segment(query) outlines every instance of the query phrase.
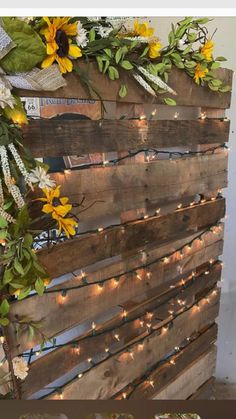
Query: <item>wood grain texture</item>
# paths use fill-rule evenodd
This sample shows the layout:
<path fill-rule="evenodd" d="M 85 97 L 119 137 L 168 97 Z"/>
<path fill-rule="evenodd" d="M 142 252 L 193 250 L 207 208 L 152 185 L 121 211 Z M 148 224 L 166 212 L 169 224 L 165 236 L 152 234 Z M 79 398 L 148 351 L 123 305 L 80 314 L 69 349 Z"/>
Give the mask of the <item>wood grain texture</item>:
<path fill-rule="evenodd" d="M 104 356 L 104 348 L 109 347 L 111 353 L 115 353 L 122 348 L 124 348 L 145 333 L 145 326 L 140 328 L 140 320 L 136 320 L 137 316 L 137 309 L 134 317 L 129 313 L 128 319 L 135 319 L 128 323 L 124 323 L 120 325 L 120 319 L 114 327 L 112 335 L 109 331 L 101 335 L 89 336 L 81 341 L 79 345 L 80 350 L 79 354 L 70 346 L 60 348 L 33 362 L 30 367 L 29 373 L 22 386 L 22 393 L 24 398 L 28 397 L 67 373 L 77 366 L 78 364 L 87 360 L 88 356 L 93 357 L 100 353 Z M 156 289 L 156 295 L 154 300 L 142 305 L 139 310 L 140 317 L 144 322 L 147 321 L 146 312 L 152 311 L 153 315 L 153 326 L 162 327 L 170 319 L 169 308 L 169 302 L 171 299 L 177 314 L 179 307 L 178 300 L 180 297 L 180 288 L 162 293 Z M 181 298 L 185 300 L 186 304 L 191 304 L 209 289 L 213 287 L 220 278 L 221 270 L 216 266 L 209 275 L 197 278 L 195 281 L 188 280 L 188 286 L 181 294 Z M 120 338 L 119 343 L 114 343 L 114 334 L 118 334 Z"/>
<path fill-rule="evenodd" d="M 154 290 L 157 296 L 158 292 L 155 288 L 161 286 L 169 288 L 168 282 L 178 278 L 178 270 L 180 266 L 183 274 L 190 272 L 199 265 L 206 263 L 212 258 L 214 260 L 222 253 L 223 245 L 222 240 L 217 240 L 213 233 L 205 247 L 199 249 L 197 247 L 181 261 L 173 259 L 169 264 L 157 263 L 148 269 L 152 276 L 149 279 L 144 273 L 139 271 L 144 279 L 141 281 L 137 278 L 135 273 L 123 275 L 120 279 L 118 287 L 114 285 L 113 281 L 109 281 L 103 288 L 102 292 L 98 291 L 97 285 L 69 291 L 65 300 L 62 300 L 60 293 L 45 294 L 41 297 L 36 295 L 26 300 L 13 303 L 11 307 L 11 317 L 13 321 L 16 315 L 21 318 L 25 316 L 30 316 L 31 320 L 42 322 L 41 330 L 49 337 L 55 336 L 72 327 L 89 320 L 93 321 L 99 315 L 115 306 L 124 305 L 127 300 L 129 301 L 129 311 L 134 309 L 135 305 L 139 304 L 139 296 L 143 295 L 147 299 L 152 298 Z M 20 353 L 40 342 L 41 336 L 37 336 L 31 341 L 29 341 L 27 331 L 21 333 L 20 339 L 17 339 L 14 328 L 11 324 L 8 329 L 9 339 L 11 343 L 12 353 Z M 94 279 L 102 273 L 93 273 Z M 69 281 L 62 286 L 70 286 Z M 75 279 L 71 286 L 76 285 Z M 77 284 L 82 280 L 77 278 Z M 162 287 L 159 292 L 164 292 Z"/>
<path fill-rule="evenodd" d="M 96 64 L 91 61 L 88 65 L 80 60 L 80 66 L 81 70 L 85 71 L 92 83 L 97 88 L 102 99 L 110 101 L 140 103 L 163 103 L 163 95 L 158 95 L 154 97 L 150 95 L 133 79 L 129 76 L 128 72 L 121 72 L 121 79 L 116 81 L 111 81 L 110 79 L 99 72 Z M 168 83 L 177 93 L 177 101 L 178 105 L 193 106 L 200 106 L 218 108 L 230 108 L 231 93 L 222 93 L 214 92 L 206 87 L 197 86 L 193 81 L 185 72 L 174 67 L 171 71 Z M 86 87 L 81 83 L 78 75 L 71 73 L 66 76 L 67 86 L 59 89 L 54 92 L 22 90 L 17 90 L 17 93 L 22 96 L 37 97 L 57 97 L 62 98 L 99 99 L 94 93 L 89 93 Z M 215 71 L 217 76 L 227 84 L 232 85 L 232 81 L 233 71 L 222 68 Z M 121 82 L 128 86 L 128 95 L 124 98 L 120 98 L 118 94 Z"/>
<path fill-rule="evenodd" d="M 224 216 L 225 212 L 225 203 L 224 199 L 218 199 L 213 202 L 208 202 L 191 207 L 185 208 L 169 214 L 157 217 L 152 217 L 146 220 L 126 224 L 124 228 L 120 226 L 106 231 L 91 234 L 87 236 L 73 239 L 52 247 L 48 250 L 43 250 L 38 253 L 39 259 L 52 277 L 57 277 L 64 274 L 84 267 L 100 260 L 106 259 L 124 253 L 134 254 L 139 249 L 148 244 L 158 242 L 160 245 L 176 238 L 182 234 L 190 234 L 214 224 Z"/>
<path fill-rule="evenodd" d="M 78 203 L 84 199 L 83 205 L 74 211 L 78 214 L 81 221 L 85 221 L 91 218 L 96 220 L 100 217 L 107 216 L 118 215 L 122 212 L 139 209 L 141 214 L 145 214 L 146 211 L 155 212 L 155 209 L 174 201 L 198 194 L 205 194 L 210 191 L 212 192 L 227 186 L 227 156 L 224 152 L 219 154 L 187 158 L 183 158 L 175 160 L 163 160 L 147 163 L 126 164 L 109 167 L 78 170 L 73 171 L 69 173 L 59 173 L 51 174 L 56 183 L 61 185 L 61 194 L 69 197 L 71 202 Z"/>
<path fill-rule="evenodd" d="M 206 381 L 212 376 L 215 370 L 216 356 L 216 347 L 211 347 L 208 352 L 192 363 L 192 365 L 185 368 L 175 381 L 166 386 L 166 388 L 159 392 L 153 399 L 158 400 L 185 400 L 199 388 Z"/>
<path fill-rule="evenodd" d="M 214 324 L 178 353 L 174 358 L 175 364 L 171 364 L 168 361 L 162 365 L 158 365 L 157 368 L 152 370 L 147 380 L 143 380 L 139 385 L 134 383 L 135 388 L 131 385 L 124 388 L 120 394 L 114 397 L 114 398 L 121 401 L 123 392 L 127 394 L 127 398 L 131 400 L 150 399 L 167 385 L 168 385 L 177 378 L 177 376 L 195 360 L 209 350 L 212 344 L 216 341 L 217 335 L 217 325 Z M 153 380 L 154 384 L 152 387 L 148 382 L 148 380 Z"/>
<path fill-rule="evenodd" d="M 23 126 L 24 145 L 29 148 L 32 154 L 37 157 L 50 157 L 74 155 L 89 153 L 116 151 L 122 151 L 141 148 L 153 148 L 184 146 L 190 147 L 199 144 L 210 144 L 223 143 L 228 141 L 229 131 L 229 121 L 212 120 L 214 119 L 181 121 L 181 120 L 152 121 L 142 120 L 105 120 L 101 121 L 83 120 L 42 120 L 31 120 L 28 125 Z"/>
<path fill-rule="evenodd" d="M 196 392 L 189 397 L 188 400 L 214 400 L 215 398 L 215 377 L 211 377 L 211 378 L 198 388 Z"/>
<path fill-rule="evenodd" d="M 63 388 L 63 394 L 65 399 L 75 399 L 79 400 L 92 399 L 99 399 L 106 400 L 112 398 L 113 395 L 120 391 L 132 381 L 141 376 L 159 360 L 161 359 L 176 346 L 180 345 L 185 338 L 200 330 L 209 324 L 213 323 L 218 313 L 219 305 L 219 295 L 211 297 L 209 304 L 202 303 L 199 310 L 194 307 L 190 310 L 179 315 L 173 322 L 173 326 L 169 331 L 160 334 L 158 330 L 145 339 L 144 347 L 141 351 L 137 346 L 133 348 L 134 358 L 133 361 L 128 353 L 112 356 L 107 360 L 91 369 L 80 379 L 74 380 Z M 58 398 L 58 394 L 53 394 L 45 398 L 53 400 Z M 195 388 L 198 388 L 208 377 Z M 166 334 L 168 332 L 168 339 Z"/>

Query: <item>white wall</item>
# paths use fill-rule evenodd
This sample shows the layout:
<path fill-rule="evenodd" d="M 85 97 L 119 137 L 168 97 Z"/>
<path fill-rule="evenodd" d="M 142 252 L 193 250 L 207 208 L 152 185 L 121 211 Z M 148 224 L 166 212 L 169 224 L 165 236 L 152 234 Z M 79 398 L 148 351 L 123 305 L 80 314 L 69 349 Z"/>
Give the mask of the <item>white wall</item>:
<path fill-rule="evenodd" d="M 226 201 L 227 212 L 223 260 L 224 261 L 223 276 L 224 280 L 223 282 L 222 291 L 226 293 L 236 290 L 236 197 L 236 184 L 235 180 L 236 168 L 236 83 L 234 78 L 234 83 L 232 97 L 232 104 L 231 109 L 227 111 L 227 117 L 231 120 L 230 139 L 229 145 L 231 149 L 229 155 L 228 177 L 229 183 L 228 188 L 224 190 L 224 194 Z M 222 64 L 226 67 L 236 71 L 236 17 L 214 17 L 212 21 L 208 23 L 209 33 L 213 33 L 216 27 L 217 29 L 213 39 L 215 44 L 214 55 L 227 57 L 228 61 Z M 166 46 L 168 33 L 170 30 L 171 22 L 175 23 L 182 18 L 164 17 L 150 18 L 152 28 L 153 26 L 157 35 L 161 40 L 162 44 Z"/>

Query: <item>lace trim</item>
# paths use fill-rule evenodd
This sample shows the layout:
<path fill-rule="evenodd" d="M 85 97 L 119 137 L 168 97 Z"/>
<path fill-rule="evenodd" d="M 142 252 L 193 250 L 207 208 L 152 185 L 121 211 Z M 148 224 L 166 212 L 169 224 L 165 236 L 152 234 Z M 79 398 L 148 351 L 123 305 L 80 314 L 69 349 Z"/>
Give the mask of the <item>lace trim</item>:
<path fill-rule="evenodd" d="M 6 55 L 8 54 L 11 49 L 15 47 L 15 44 L 9 36 L 2 27 L 1 25 L 0 27 L 0 60 Z"/>

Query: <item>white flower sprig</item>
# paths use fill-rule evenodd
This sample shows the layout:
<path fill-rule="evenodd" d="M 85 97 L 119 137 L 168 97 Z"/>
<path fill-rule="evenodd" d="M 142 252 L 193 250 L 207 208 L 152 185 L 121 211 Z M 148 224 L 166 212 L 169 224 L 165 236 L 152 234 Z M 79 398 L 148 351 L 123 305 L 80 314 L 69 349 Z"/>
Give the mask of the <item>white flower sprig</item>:
<path fill-rule="evenodd" d="M 27 364 L 27 361 L 25 360 L 21 357 L 16 357 L 12 359 L 14 374 L 17 378 L 23 380 L 27 377 L 29 368 Z"/>
<path fill-rule="evenodd" d="M 158 76 L 156 76 L 150 73 L 148 70 L 141 66 L 138 66 L 138 70 L 150 81 L 154 83 L 155 85 L 168 92 L 172 94 L 172 95 L 176 95 L 177 93 L 170 87 Z"/>
<path fill-rule="evenodd" d="M 29 172 L 29 181 L 34 184 L 38 183 L 38 187 L 42 189 L 47 189 L 54 188 L 56 185 L 54 180 L 52 180 L 45 170 L 40 166 L 39 166 Z"/>
<path fill-rule="evenodd" d="M 144 79 L 144 78 L 140 77 L 142 76 L 136 73 L 133 73 L 133 76 L 138 83 L 150 94 L 153 96 L 156 96 L 156 92 L 152 88 Z"/>
<path fill-rule="evenodd" d="M 77 32 L 76 41 L 78 46 L 83 48 L 87 45 L 89 41 L 87 36 L 88 34 L 87 30 L 83 28 L 82 23 L 79 21 L 77 25 Z"/>
<path fill-rule="evenodd" d="M 9 107 L 14 108 L 15 102 L 15 100 L 11 93 L 10 89 L 7 88 L 3 86 L 0 86 L 0 106 L 3 110 L 6 106 L 11 106 Z"/>
<path fill-rule="evenodd" d="M 18 152 L 13 143 L 12 143 L 8 145 L 8 147 L 12 154 L 19 169 L 24 178 L 26 183 L 31 187 L 33 187 L 32 186 L 29 180 L 29 173 L 26 169 L 24 164 Z"/>
<path fill-rule="evenodd" d="M 1 165 L 4 177 L 4 181 L 7 187 L 9 192 L 12 196 L 18 207 L 18 208 L 22 208 L 25 204 L 24 200 L 19 189 L 17 185 L 15 185 L 14 180 L 11 175 L 9 164 L 6 147 L 4 146 L 0 146 L 0 151 Z"/>

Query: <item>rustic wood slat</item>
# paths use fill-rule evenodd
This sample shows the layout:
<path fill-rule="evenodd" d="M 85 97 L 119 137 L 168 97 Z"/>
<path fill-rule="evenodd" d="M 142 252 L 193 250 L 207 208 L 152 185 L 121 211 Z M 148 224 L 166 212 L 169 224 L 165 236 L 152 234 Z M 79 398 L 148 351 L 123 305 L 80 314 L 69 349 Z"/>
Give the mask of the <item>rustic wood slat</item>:
<path fill-rule="evenodd" d="M 58 349 L 35 361 L 30 367 L 29 373 L 22 386 L 23 398 L 28 397 L 52 382 L 70 371 L 80 363 L 86 361 L 89 355 L 92 358 L 99 353 L 104 354 L 104 348 L 109 346 L 111 354 L 129 344 L 144 332 L 146 328 L 140 328 L 139 324 L 139 320 L 134 320 L 133 322 L 124 324 L 118 327 L 114 327 L 113 334 L 109 332 L 99 336 L 89 337 L 80 342 L 80 350 L 79 355 L 72 347 L 68 346 Z M 181 293 L 181 298 L 185 300 L 187 304 L 191 304 L 197 299 L 200 294 L 206 293 L 209 288 L 213 287 L 215 283 L 219 280 L 221 271 L 219 267 L 215 267 L 207 277 L 197 278 L 197 280 L 189 284 L 188 288 Z M 178 309 L 179 290 L 172 290 L 167 293 L 165 293 L 158 298 L 158 291 L 156 297 L 155 309 L 152 310 L 154 322 L 154 326 L 156 317 L 165 319 L 162 321 L 157 321 L 159 328 L 168 321 L 169 315 L 168 311 L 169 307 L 169 301 L 172 301 Z M 113 349 L 114 343 L 113 335 L 117 333 L 120 337 L 120 341 Z M 144 306 L 141 313 L 145 313 L 147 307 L 149 311 L 150 306 Z M 141 318 L 147 321 L 145 314 Z"/>
<path fill-rule="evenodd" d="M 209 350 L 209 347 L 216 341 L 217 335 L 217 325 L 214 324 L 188 345 L 177 354 L 174 359 L 176 364 L 170 364 L 168 361 L 155 369 L 150 374 L 149 379 L 153 381 L 153 386 L 149 385 L 148 380 L 142 382 L 134 388 L 132 384 L 126 388 L 122 389 L 122 393 L 121 393 L 113 398 L 118 400 L 122 400 L 122 394 L 124 392 L 130 400 L 151 399 L 154 394 L 156 394 L 173 381 L 175 380 L 178 374 L 195 360 Z"/>
<path fill-rule="evenodd" d="M 132 361 L 130 355 L 126 353 L 115 355 L 87 372 L 81 379 L 75 379 L 63 388 L 63 394 L 65 399 L 100 399 L 104 400 L 109 399 L 137 378 L 141 376 L 160 359 L 161 359 L 176 346 L 180 345 L 185 338 L 200 330 L 213 322 L 218 313 L 219 307 L 219 295 L 212 296 L 208 304 L 202 303 L 199 310 L 194 307 L 189 311 L 183 313 L 176 318 L 173 322 L 173 326 L 169 331 L 159 334 L 159 330 L 145 339 L 145 343 L 142 350 L 135 348 L 133 349 L 134 357 L 134 361 Z M 45 398 L 49 399 L 57 399 L 59 394 L 52 394 Z M 198 388 L 209 376 L 195 388 Z M 168 332 L 168 339 L 166 334 Z"/>
<path fill-rule="evenodd" d="M 91 234 L 87 236 L 73 239 L 52 247 L 48 250 L 44 250 L 38 253 L 39 258 L 41 262 L 47 269 L 50 275 L 56 277 L 83 267 L 96 262 L 100 260 L 105 259 L 127 252 L 133 253 L 147 244 L 157 242 L 161 244 L 176 238 L 182 234 L 192 233 L 214 224 L 224 216 L 225 210 L 225 203 L 224 199 L 217 199 L 216 201 L 208 202 L 191 207 L 182 209 L 172 213 L 158 217 L 151 217 L 149 219 L 127 224 L 124 230 L 121 226 L 105 231 Z"/>
<path fill-rule="evenodd" d="M 196 392 L 189 397 L 188 400 L 211 400 L 215 398 L 215 377 L 211 377 L 210 379 L 206 381 L 203 385 L 198 388 Z"/>
<path fill-rule="evenodd" d="M 208 353 L 203 355 L 184 370 L 175 381 L 170 384 L 163 390 L 157 394 L 154 398 L 156 400 L 184 400 L 188 398 L 192 394 L 206 381 L 212 376 L 215 370 L 216 356 L 216 347 L 214 346 L 209 349 Z"/>
<path fill-rule="evenodd" d="M 24 139 L 24 145 L 29 148 L 34 156 L 39 157 L 51 157 L 72 155 L 77 154 L 128 150 L 142 148 L 152 148 L 186 146 L 190 147 L 199 144 L 210 144 L 223 143 L 228 141 L 229 131 L 229 121 L 214 120 L 212 119 L 184 121 L 179 120 L 175 121 L 168 120 L 164 121 L 130 120 L 105 120 L 101 121 L 73 120 L 31 120 L 28 126 L 23 127 Z"/>
<path fill-rule="evenodd" d="M 89 66 L 81 60 L 80 65 L 81 70 L 86 72 L 93 84 L 97 88 L 102 99 L 110 101 L 140 103 L 163 103 L 163 95 L 157 95 L 155 98 L 146 92 L 135 80 L 131 78 L 128 72 L 122 72 L 121 79 L 116 81 L 111 81 L 110 79 L 99 72 L 96 64 L 90 61 Z M 168 83 L 177 93 L 177 104 L 188 106 L 201 106 L 217 108 L 230 108 L 231 93 L 222 93 L 214 92 L 207 88 L 196 85 L 190 77 L 183 71 L 176 68 L 173 68 L 170 74 Z M 22 90 L 17 90 L 18 95 L 29 97 L 47 97 L 70 98 L 89 99 L 93 98 L 98 100 L 98 97 L 93 93 L 89 93 L 86 87 L 81 83 L 78 75 L 71 73 L 66 76 L 67 86 L 59 89 L 54 92 Z M 227 84 L 232 85 L 233 70 L 221 68 L 216 71 L 217 76 Z M 120 98 L 118 94 L 121 82 L 128 86 L 128 95 L 124 98 Z"/>
<path fill-rule="evenodd" d="M 117 215 L 121 212 L 137 209 L 141 209 L 141 213 L 148 211 L 153 212 L 162 205 L 196 194 L 205 194 L 209 191 L 214 192 L 227 186 L 227 157 L 225 153 L 219 154 L 178 159 L 176 160 L 161 160 L 156 162 L 127 165 L 119 165 L 111 167 L 76 170 L 69 173 L 58 173 L 52 174 L 52 178 L 61 186 L 61 194 L 69 197 L 71 202 L 78 203 L 84 199 L 83 206 L 74 211 L 76 211 L 81 221 L 85 221 L 91 218 L 96 220 L 100 217 L 106 216 Z"/>
<path fill-rule="evenodd" d="M 29 315 L 32 321 L 38 321 L 42 322 L 41 330 L 46 336 L 51 337 L 56 335 L 74 326 L 87 320 L 94 320 L 99 315 L 115 306 L 124 304 L 127 300 L 135 304 L 135 298 L 141 295 L 151 298 L 153 290 L 158 286 L 164 285 L 176 277 L 178 267 L 181 266 L 183 274 L 190 272 L 199 265 L 207 262 L 211 259 L 217 259 L 218 255 L 222 253 L 223 243 L 221 240 L 215 241 L 211 238 L 208 246 L 187 256 L 181 261 L 177 260 L 170 264 L 156 263 L 148 272 L 153 273 L 150 279 L 144 276 L 143 281 L 137 280 L 135 273 L 122 276 L 119 282 L 119 287 L 115 287 L 112 281 L 103 287 L 103 293 L 98 292 L 97 285 L 69 291 L 66 299 L 61 299 L 60 293 L 45 294 L 41 297 L 36 295 L 26 300 L 13 303 L 11 309 L 11 316 L 14 321 L 15 314 L 21 318 Z M 18 354 L 40 342 L 41 336 L 37 336 L 31 341 L 29 341 L 27 332 L 22 332 L 19 341 L 11 324 L 8 329 L 9 339 L 11 343 L 12 353 Z M 158 271 L 158 276 L 154 274 Z M 60 322 L 57 321 L 60 316 Z"/>

